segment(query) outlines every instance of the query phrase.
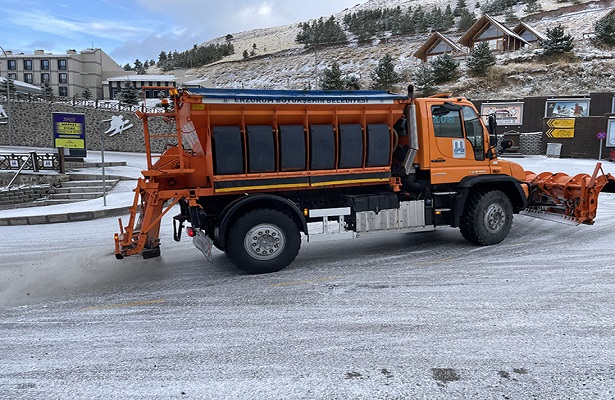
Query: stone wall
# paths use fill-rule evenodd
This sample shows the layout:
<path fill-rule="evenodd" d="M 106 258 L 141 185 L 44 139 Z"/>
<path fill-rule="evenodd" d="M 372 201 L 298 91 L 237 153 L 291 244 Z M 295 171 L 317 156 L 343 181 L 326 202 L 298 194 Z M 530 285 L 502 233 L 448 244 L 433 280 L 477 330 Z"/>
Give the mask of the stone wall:
<path fill-rule="evenodd" d="M 48 195 L 51 189 L 51 185 L 40 185 L 42 186 L 24 187 L 0 190 L 0 209 L 6 209 L 15 206 L 23 207 L 27 203 L 31 203 Z"/>
<path fill-rule="evenodd" d="M 42 185 L 59 185 L 61 182 L 70 180 L 70 176 L 63 174 L 50 173 L 50 174 L 37 173 L 30 171 L 22 171 L 13 182 L 12 187 Z M 8 185 L 15 176 L 17 171 L 10 172 L 4 172 L 0 173 L 0 187 L 4 187 Z"/>
<path fill-rule="evenodd" d="M 121 115 L 133 125 L 130 129 L 124 131 L 112 137 L 105 136 L 105 150 L 131 152 L 145 152 L 145 147 L 142 121 L 130 110 L 114 110 L 81 106 L 74 106 L 70 104 L 35 101 L 20 100 L 11 102 L 12 142 L 13 146 L 20 146 L 53 148 L 52 112 L 79 113 L 85 114 L 86 128 L 86 149 L 100 151 L 101 147 L 101 130 L 109 128 L 109 123 L 103 123 L 101 128 L 101 121 L 109 119 L 113 116 Z M 149 121 L 150 132 L 157 133 L 174 133 L 174 125 L 165 122 L 160 118 L 156 118 Z M 152 139 L 151 144 L 153 152 L 161 152 L 167 143 L 176 144 L 170 139 Z M 0 124 L 0 145 L 9 145 L 9 139 L 8 124 Z M 7 109 L 6 100 L 2 99 L 0 103 Z"/>

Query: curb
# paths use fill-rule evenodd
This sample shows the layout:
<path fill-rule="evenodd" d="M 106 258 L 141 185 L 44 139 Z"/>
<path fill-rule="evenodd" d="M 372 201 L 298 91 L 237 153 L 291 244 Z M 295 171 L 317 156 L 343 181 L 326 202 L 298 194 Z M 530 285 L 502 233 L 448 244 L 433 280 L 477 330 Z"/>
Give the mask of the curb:
<path fill-rule="evenodd" d="M 0 226 L 10 226 L 31 225 L 57 223 L 74 222 L 84 221 L 108 217 L 126 215 L 130 214 L 128 205 L 123 207 L 110 209 L 57 214 L 32 216 L 16 217 L 0 218 Z"/>

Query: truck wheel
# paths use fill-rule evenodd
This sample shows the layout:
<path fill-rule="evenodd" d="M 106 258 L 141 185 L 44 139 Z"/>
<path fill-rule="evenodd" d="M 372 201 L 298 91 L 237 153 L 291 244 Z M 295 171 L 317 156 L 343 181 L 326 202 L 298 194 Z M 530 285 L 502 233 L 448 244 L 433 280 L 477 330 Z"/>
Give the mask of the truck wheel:
<path fill-rule="evenodd" d="M 228 234 L 225 249 L 228 256 L 237 267 L 249 273 L 256 274 L 275 272 L 280 271 L 291 263 L 296 257 L 300 248 L 301 240 L 299 229 L 291 218 L 282 212 L 269 209 L 258 209 L 250 212 L 240 217 L 233 225 Z"/>
<path fill-rule="evenodd" d="M 513 217 L 513 212 L 512 205 L 509 198 L 502 191 L 494 190 L 495 191 L 479 192 L 472 193 L 466 203 L 463 215 L 460 222 L 460 230 L 464 238 L 470 242 L 480 245 L 490 245 L 499 243 L 506 238 L 511 229 Z"/>

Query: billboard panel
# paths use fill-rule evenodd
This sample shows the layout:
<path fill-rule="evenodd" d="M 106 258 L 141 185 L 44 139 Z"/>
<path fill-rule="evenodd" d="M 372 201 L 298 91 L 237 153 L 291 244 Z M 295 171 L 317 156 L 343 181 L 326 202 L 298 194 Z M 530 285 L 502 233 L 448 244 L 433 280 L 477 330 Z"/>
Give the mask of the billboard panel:
<path fill-rule="evenodd" d="M 516 102 L 512 103 L 483 103 L 481 106 L 481 115 L 485 116 L 494 114 L 498 125 L 522 125 L 523 121 L 523 103 Z M 487 122 L 485 117 L 485 123 Z"/>
<path fill-rule="evenodd" d="M 87 157 L 85 130 L 85 114 L 52 112 L 53 126 L 54 147 L 64 147 L 65 151 L 65 155 L 72 157 Z"/>

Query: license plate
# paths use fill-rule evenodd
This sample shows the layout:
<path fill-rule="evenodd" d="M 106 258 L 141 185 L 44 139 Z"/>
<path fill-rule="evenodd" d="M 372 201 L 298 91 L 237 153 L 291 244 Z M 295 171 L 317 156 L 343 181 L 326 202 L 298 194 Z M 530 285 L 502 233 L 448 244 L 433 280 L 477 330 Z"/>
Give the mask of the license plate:
<path fill-rule="evenodd" d="M 213 263 L 212 252 L 213 241 L 203 232 L 200 230 L 196 230 L 196 234 L 193 238 L 193 244 L 204 254 L 208 261 Z"/>

